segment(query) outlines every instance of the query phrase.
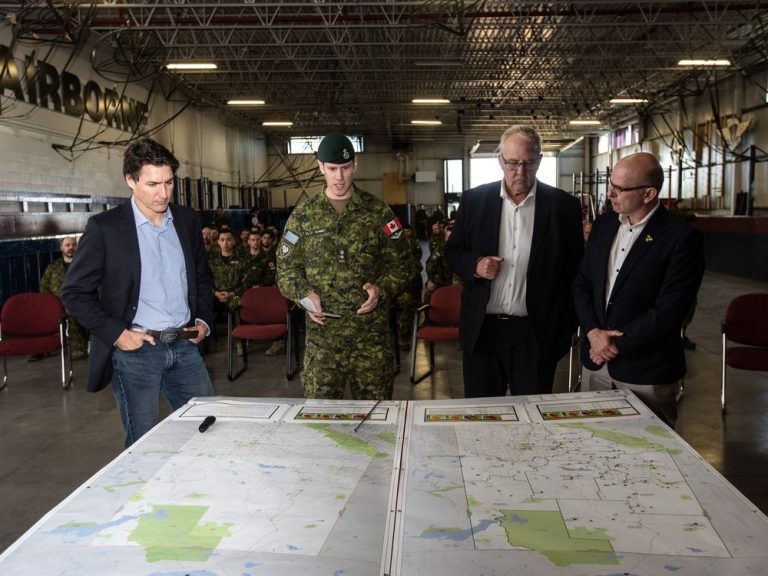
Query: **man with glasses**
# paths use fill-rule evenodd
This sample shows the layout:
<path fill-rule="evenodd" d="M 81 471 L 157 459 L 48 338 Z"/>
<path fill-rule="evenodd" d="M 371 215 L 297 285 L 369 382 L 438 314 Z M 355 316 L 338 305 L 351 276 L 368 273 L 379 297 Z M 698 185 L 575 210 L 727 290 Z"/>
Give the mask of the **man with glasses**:
<path fill-rule="evenodd" d="M 509 390 L 514 395 L 552 392 L 555 369 L 559 359 L 568 351 L 576 325 L 570 290 L 583 250 L 580 203 L 576 198 L 537 180 L 536 175 L 542 155 L 540 137 L 531 127 L 515 125 L 506 130 L 500 139 L 498 159 L 504 179 L 466 191 L 462 195 L 453 232 L 446 246 L 446 256 L 450 265 L 462 280 L 464 286 L 460 324 L 460 337 L 462 345 L 465 397 L 502 396 Z"/>
<path fill-rule="evenodd" d="M 603 214 L 594 222 L 587 246 L 573 289 L 576 311 L 585 339 L 582 348 L 582 390 L 630 389 L 668 424 L 674 428 L 677 415 L 676 401 L 679 383 L 686 371 L 681 329 L 696 296 L 705 268 L 702 235 L 690 223 L 674 217 L 658 202 L 664 179 L 663 170 L 657 159 L 649 153 L 637 153 L 624 158 L 616 164 L 610 178 L 608 193 L 614 212 Z"/>

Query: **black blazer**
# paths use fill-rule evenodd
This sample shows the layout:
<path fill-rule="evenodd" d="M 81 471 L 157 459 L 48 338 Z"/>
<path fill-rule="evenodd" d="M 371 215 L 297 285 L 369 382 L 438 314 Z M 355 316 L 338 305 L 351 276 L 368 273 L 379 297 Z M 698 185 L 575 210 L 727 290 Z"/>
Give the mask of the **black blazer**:
<path fill-rule="evenodd" d="M 621 268 L 606 307 L 605 289 L 609 254 L 619 227 L 619 220 L 615 213 L 604 214 L 595 221 L 573 289 L 576 312 L 584 335 L 594 328 L 621 330 L 625 335 L 614 339 L 620 355 L 608 363 L 609 374 L 617 380 L 633 384 L 662 384 L 675 382 L 684 376 L 686 369 L 680 329 L 694 302 L 705 268 L 704 249 L 702 235 L 692 224 L 671 215 L 660 205 L 633 245 Z M 589 342 L 585 337 L 582 348 L 582 363 L 590 370 L 600 369 L 589 358 Z"/>
<path fill-rule="evenodd" d="M 580 202 L 560 189 L 537 182 L 533 235 L 526 282 L 526 304 L 542 357 L 557 360 L 569 349 L 572 335 L 576 328 L 570 288 L 583 252 L 583 239 Z M 445 253 L 451 267 L 461 278 L 464 284 L 460 325 L 460 338 L 464 351 L 473 352 L 482 327 L 490 294 L 491 281 L 475 277 L 476 261 L 482 257 L 497 255 L 502 208 L 501 185 L 499 181 L 466 191 L 462 195 L 453 232 L 447 244 Z"/>
<path fill-rule="evenodd" d="M 90 333 L 90 352 L 87 388 L 94 393 L 110 384 L 112 374 L 111 358 L 115 343 L 123 330 L 131 325 L 138 305 L 141 271 L 139 244 L 131 203 L 127 203 L 90 218 L 62 287 L 61 298 L 66 308 Z M 212 327 L 212 290 L 207 258 L 196 213 L 190 208 L 170 205 L 174 227 L 178 235 L 185 258 L 191 323 L 198 317 Z"/>

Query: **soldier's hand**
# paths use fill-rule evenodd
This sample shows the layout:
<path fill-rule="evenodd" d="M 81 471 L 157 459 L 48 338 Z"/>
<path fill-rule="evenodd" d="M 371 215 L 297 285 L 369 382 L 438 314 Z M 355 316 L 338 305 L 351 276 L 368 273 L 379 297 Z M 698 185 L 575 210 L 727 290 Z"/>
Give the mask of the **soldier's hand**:
<path fill-rule="evenodd" d="M 326 320 L 322 312 L 322 306 L 321 301 L 319 296 L 316 292 L 312 291 L 307 297 L 313 302 L 314 307 L 317 312 L 313 312 L 307 311 L 307 314 L 312 321 L 319 325 L 324 326 Z"/>
<path fill-rule="evenodd" d="M 362 287 L 368 294 L 368 298 L 357 311 L 357 315 L 367 314 L 377 308 L 379 303 L 381 294 L 379 289 L 375 284 L 367 283 Z"/>

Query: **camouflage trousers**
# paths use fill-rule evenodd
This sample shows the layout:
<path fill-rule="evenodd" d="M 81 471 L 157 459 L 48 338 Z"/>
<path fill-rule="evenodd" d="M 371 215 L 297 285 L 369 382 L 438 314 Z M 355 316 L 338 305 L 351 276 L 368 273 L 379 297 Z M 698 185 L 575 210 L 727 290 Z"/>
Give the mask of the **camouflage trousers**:
<path fill-rule="evenodd" d="M 81 326 L 73 316 L 68 315 L 69 325 L 69 337 L 72 353 L 83 353 L 87 352 L 88 342 L 88 334 L 85 328 Z"/>
<path fill-rule="evenodd" d="M 402 344 L 408 343 L 411 339 L 413 326 L 414 316 L 419 303 L 417 298 L 412 294 L 404 292 L 398 295 L 396 302 L 397 308 L 397 318 L 399 342 Z"/>
<path fill-rule="evenodd" d="M 305 397 L 310 398 L 343 399 L 346 385 L 350 386 L 352 399 L 375 400 L 391 400 L 394 380 L 394 357 L 389 334 L 386 310 L 377 310 L 367 315 L 328 319 L 325 326 L 320 326 L 307 319 L 306 346 L 302 375 Z"/>

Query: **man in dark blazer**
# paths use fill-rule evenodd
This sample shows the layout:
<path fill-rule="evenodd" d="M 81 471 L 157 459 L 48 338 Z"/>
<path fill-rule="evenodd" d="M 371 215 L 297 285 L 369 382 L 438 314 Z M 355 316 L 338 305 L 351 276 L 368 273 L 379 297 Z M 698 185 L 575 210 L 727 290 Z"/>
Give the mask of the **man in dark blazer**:
<path fill-rule="evenodd" d="M 535 179 L 542 155 L 540 137 L 532 128 L 513 125 L 501 136 L 498 159 L 503 172 L 503 180 L 463 192 L 453 232 L 444 251 L 450 265 L 464 284 L 460 322 L 460 339 L 462 344 L 465 397 L 504 396 L 508 387 L 513 395 L 551 392 L 557 362 L 569 348 L 576 323 L 569 291 L 583 251 L 580 202 L 575 198 Z"/>
<path fill-rule="evenodd" d="M 676 399 L 680 380 L 686 370 L 681 328 L 694 302 L 705 268 L 703 241 L 700 232 L 688 222 L 671 216 L 658 200 L 665 176 L 658 160 L 650 153 L 637 153 L 621 159 L 611 172 L 608 193 L 614 212 L 603 214 L 594 222 L 582 263 L 573 287 L 576 312 L 585 338 L 582 347 L 582 390 L 630 389 L 660 417 L 674 427 L 677 415 Z"/>
<path fill-rule="evenodd" d="M 207 370 L 197 346 L 207 334 L 212 320 L 212 291 L 207 258 L 197 217 L 193 209 L 170 205 L 178 162 L 169 150 L 153 140 L 141 139 L 125 150 L 123 169 L 126 182 L 133 192 L 130 202 L 90 218 L 62 288 L 61 297 L 66 306 L 90 332 L 90 365 L 87 388 L 94 393 L 111 383 L 126 434 L 126 448 L 157 423 L 159 416 L 158 396 L 162 393 L 174 411 L 193 397 L 211 395 L 213 391 Z"/>

